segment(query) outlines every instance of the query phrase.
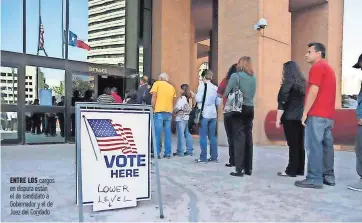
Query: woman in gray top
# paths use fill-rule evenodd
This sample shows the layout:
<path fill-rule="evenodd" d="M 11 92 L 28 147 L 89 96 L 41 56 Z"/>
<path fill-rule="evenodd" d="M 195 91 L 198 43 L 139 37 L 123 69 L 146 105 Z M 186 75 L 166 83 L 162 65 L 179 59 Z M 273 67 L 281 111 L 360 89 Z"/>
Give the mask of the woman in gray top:
<path fill-rule="evenodd" d="M 238 68 L 239 72 L 232 74 L 225 91 L 224 96 L 226 97 L 236 89 L 238 85 L 240 89 L 243 93 L 243 105 L 241 113 L 236 113 L 232 114 L 232 128 L 233 138 L 235 153 L 235 172 L 230 173 L 230 175 L 242 177 L 244 174 L 251 175 L 252 171 L 253 146 L 252 131 L 253 122 L 254 116 L 254 98 L 256 91 L 256 80 L 254 72 L 252 68 L 252 62 L 250 57 L 245 56 L 239 59 L 238 64 Z"/>

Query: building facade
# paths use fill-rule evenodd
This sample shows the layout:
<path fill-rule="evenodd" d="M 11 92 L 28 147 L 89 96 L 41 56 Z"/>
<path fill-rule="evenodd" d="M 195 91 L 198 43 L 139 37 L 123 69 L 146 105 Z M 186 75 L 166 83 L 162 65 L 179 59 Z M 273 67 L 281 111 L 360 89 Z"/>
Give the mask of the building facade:
<path fill-rule="evenodd" d="M 88 41 L 91 48 L 87 55 L 88 62 L 94 63 L 118 65 L 120 64 L 124 64 L 125 50 L 125 34 L 126 24 L 125 20 L 126 8 L 126 0 L 100 1 L 89 0 L 88 15 Z"/>

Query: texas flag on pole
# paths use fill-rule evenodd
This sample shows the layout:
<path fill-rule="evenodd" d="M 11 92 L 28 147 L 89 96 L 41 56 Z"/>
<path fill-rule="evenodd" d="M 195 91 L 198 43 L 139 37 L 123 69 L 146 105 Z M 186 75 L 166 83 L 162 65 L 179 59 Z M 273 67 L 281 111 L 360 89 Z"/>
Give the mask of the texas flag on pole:
<path fill-rule="evenodd" d="M 90 46 L 81 40 L 78 39 L 77 35 L 72 32 L 69 29 L 69 43 L 67 43 L 71 46 L 85 49 L 85 50 L 89 51 L 91 48 Z"/>

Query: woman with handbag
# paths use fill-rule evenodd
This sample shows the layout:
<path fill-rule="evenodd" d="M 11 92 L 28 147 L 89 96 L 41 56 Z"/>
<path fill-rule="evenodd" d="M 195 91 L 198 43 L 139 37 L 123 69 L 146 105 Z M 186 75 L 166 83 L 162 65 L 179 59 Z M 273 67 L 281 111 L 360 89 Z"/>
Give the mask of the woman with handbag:
<path fill-rule="evenodd" d="M 239 72 L 232 74 L 224 94 L 227 100 L 224 111 L 232 112 L 232 136 L 234 144 L 235 154 L 235 172 L 230 173 L 230 175 L 235 176 L 242 177 L 244 174 L 251 175 L 252 173 L 253 145 L 252 130 L 254 115 L 254 98 L 256 91 L 256 78 L 252 66 L 252 61 L 250 57 L 244 56 L 238 60 L 238 68 Z"/>
<path fill-rule="evenodd" d="M 182 156 L 193 155 L 193 139 L 188 127 L 189 115 L 192 109 L 192 98 L 190 89 L 188 84 L 181 84 L 181 95 L 177 101 L 174 110 L 177 132 L 177 151 L 172 155 L 177 156 Z M 186 144 L 187 150 L 184 149 L 185 143 L 186 138 Z"/>
<path fill-rule="evenodd" d="M 224 110 L 223 114 L 224 118 L 224 125 L 227 137 L 229 150 L 229 162 L 224 166 L 231 167 L 235 166 L 234 151 L 233 141 L 232 134 L 232 112 L 229 112 Z M 218 96 L 223 98 L 224 109 L 225 108 L 226 98 L 227 97 L 223 97 L 226 87 L 231 76 L 233 74 L 237 72 L 237 65 L 235 62 L 229 69 L 226 76 L 221 82 L 218 87 L 217 94 L 218 92 Z"/>
<path fill-rule="evenodd" d="M 282 83 L 278 95 L 278 110 L 276 120 L 276 128 L 280 128 L 281 123 L 284 128 L 284 132 L 289 148 L 289 162 L 285 171 L 276 173 L 280 176 L 289 177 L 295 177 L 298 175 L 304 175 L 305 158 L 304 143 L 304 127 L 301 121 L 304 109 L 304 102 L 306 90 L 306 81 L 297 63 L 290 61 L 283 64 L 283 76 Z"/>
<path fill-rule="evenodd" d="M 196 96 L 196 102 L 199 104 L 197 105 L 200 110 L 196 113 L 196 122 L 199 126 L 200 144 L 201 151 L 200 158 L 196 159 L 196 163 L 218 162 L 218 153 L 216 132 L 217 122 L 217 106 L 221 103 L 221 98 L 217 94 L 217 86 L 211 83 L 213 76 L 213 72 L 210 70 L 205 70 L 204 82 L 199 85 L 198 90 Z M 207 158 L 207 148 L 208 144 L 206 139 L 209 138 L 210 144 L 210 159 Z"/>

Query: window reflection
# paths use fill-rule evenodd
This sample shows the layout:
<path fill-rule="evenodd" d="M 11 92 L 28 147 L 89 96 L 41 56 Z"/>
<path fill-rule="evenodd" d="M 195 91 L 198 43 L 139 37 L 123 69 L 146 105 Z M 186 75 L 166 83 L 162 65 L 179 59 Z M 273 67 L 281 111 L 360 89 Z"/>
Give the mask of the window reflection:
<path fill-rule="evenodd" d="M 23 7 L 23 0 L 2 0 L 1 3 L 1 50 L 16 52 L 23 52 L 23 12 L 22 13 Z"/>
<path fill-rule="evenodd" d="M 25 127 L 26 137 L 26 143 L 44 143 L 63 142 L 65 141 L 64 121 L 64 113 L 60 112 L 58 113 L 48 112 L 49 113 L 40 112 L 29 113 L 29 111 L 26 115 L 26 123 Z M 36 99 L 33 104 L 36 105 L 38 104 L 38 100 Z"/>
<path fill-rule="evenodd" d="M 65 53 L 65 45 L 62 43 L 65 43 L 64 35 L 65 25 L 65 0 L 27 0 L 26 3 L 26 52 L 30 54 L 53 57 L 58 58 L 65 58 L 64 51 Z"/>
<path fill-rule="evenodd" d="M 45 106 L 58 106 L 58 102 L 60 102 L 62 98 L 65 94 L 65 71 L 63 70 L 47 68 L 40 67 L 26 66 L 26 74 L 25 87 L 26 101 L 31 101 L 34 103 L 36 98 L 40 105 Z"/>
<path fill-rule="evenodd" d="M 18 121 L 17 112 L 15 111 L 2 111 L 1 114 L 1 126 L 0 130 L 1 136 L 1 140 L 13 139 L 17 139 L 18 137 Z"/>
<path fill-rule="evenodd" d="M 144 52 L 143 48 L 144 50 L 143 46 L 140 45 L 139 48 L 139 57 L 138 62 L 139 66 L 138 70 L 139 68 L 139 74 L 141 78 L 144 74 L 143 72 L 144 66 L 144 55 L 143 50 Z"/>
<path fill-rule="evenodd" d="M 2 65 L 1 70 L 0 80 L 1 84 L 1 103 L 8 104 L 17 104 L 18 94 L 18 85 L 17 81 L 18 75 L 18 70 L 17 68 L 9 67 L 3 67 Z"/>
<path fill-rule="evenodd" d="M 94 100 L 94 96 L 95 80 L 93 75 L 73 74 L 72 79 L 72 87 L 73 97 L 72 101 L 74 101 L 74 105 L 76 101 L 83 101 L 90 102 Z"/>

